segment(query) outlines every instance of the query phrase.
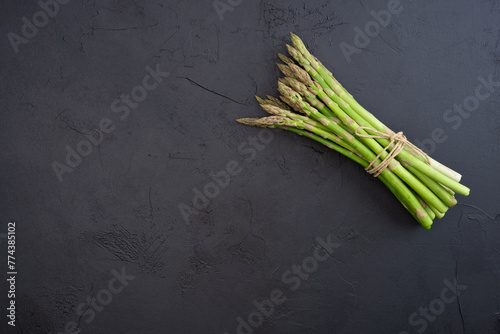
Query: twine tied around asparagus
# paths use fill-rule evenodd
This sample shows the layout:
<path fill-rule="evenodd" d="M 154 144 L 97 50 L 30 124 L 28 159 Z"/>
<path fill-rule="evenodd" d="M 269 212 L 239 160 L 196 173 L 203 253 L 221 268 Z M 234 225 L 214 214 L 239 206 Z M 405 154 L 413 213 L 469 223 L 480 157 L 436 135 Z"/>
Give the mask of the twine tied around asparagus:
<path fill-rule="evenodd" d="M 365 169 L 368 173 L 373 175 L 374 177 L 378 177 L 390 164 L 395 157 L 403 150 L 405 145 L 409 146 L 411 148 L 416 152 L 426 158 L 428 164 L 430 164 L 430 159 L 428 155 L 423 151 L 415 145 L 410 142 L 403 134 L 403 132 L 389 134 L 373 129 L 369 127 L 359 127 L 355 130 L 355 134 L 359 137 L 381 139 L 385 138 L 390 140 L 390 142 L 375 158 Z M 383 153 L 386 152 L 393 143 L 395 143 L 392 149 L 379 165 L 373 166 Z M 371 132 L 375 133 L 375 135 L 364 134 L 360 134 L 357 130 L 367 130 Z"/>

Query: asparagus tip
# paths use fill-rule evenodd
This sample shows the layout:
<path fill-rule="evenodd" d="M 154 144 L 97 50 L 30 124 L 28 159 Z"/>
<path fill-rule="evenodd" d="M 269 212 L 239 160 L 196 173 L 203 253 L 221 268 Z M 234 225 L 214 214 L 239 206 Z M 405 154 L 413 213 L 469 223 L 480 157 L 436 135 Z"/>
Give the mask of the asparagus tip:
<path fill-rule="evenodd" d="M 252 126 L 257 126 L 259 118 L 239 118 L 241 119 L 236 119 L 237 122 L 241 124 Z"/>
<path fill-rule="evenodd" d="M 272 115 L 278 115 L 281 113 L 281 109 L 278 107 L 274 105 L 268 104 L 262 104 L 261 107 L 268 113 Z"/>
<path fill-rule="evenodd" d="M 283 91 L 288 91 L 289 87 L 286 84 L 286 81 L 284 79 L 280 78 L 281 79 L 283 80 L 278 80 L 278 91 L 281 93 L 285 92 Z M 285 82 L 283 82 L 284 80 Z"/>
<path fill-rule="evenodd" d="M 292 43 L 296 49 L 300 51 L 301 52 L 303 52 L 307 50 L 302 40 L 296 35 L 292 33 L 290 33 L 291 37 Z"/>
<path fill-rule="evenodd" d="M 281 53 L 278 53 L 278 55 L 279 59 L 283 61 L 286 64 L 290 64 L 294 62 L 290 59 L 290 58 L 285 55 Z"/>
<path fill-rule="evenodd" d="M 257 100 L 259 104 L 265 104 L 265 100 L 256 95 L 255 94 L 255 99 Z"/>
<path fill-rule="evenodd" d="M 288 76 L 293 75 L 291 70 L 289 66 L 284 64 L 277 63 L 277 65 L 279 69 L 282 73 L 283 75 Z"/>
<path fill-rule="evenodd" d="M 288 80 L 287 82 L 286 78 L 278 78 L 278 86 L 280 82 L 281 83 L 285 85 L 288 85 Z"/>

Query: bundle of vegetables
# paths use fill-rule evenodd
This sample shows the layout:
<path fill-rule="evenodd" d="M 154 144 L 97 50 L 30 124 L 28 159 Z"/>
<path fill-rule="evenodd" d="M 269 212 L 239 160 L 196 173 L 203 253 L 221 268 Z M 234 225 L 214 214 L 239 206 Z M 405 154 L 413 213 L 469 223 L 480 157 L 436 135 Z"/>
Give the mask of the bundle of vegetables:
<path fill-rule="evenodd" d="M 456 204 L 455 193 L 468 196 L 470 189 L 459 183 L 461 175 L 431 158 L 405 138 L 402 132 L 395 133 L 359 104 L 335 78 L 329 70 L 315 57 L 309 53 L 301 39 L 297 35 L 291 34 L 293 46 L 287 45 L 288 50 L 293 59 L 281 54 L 277 55 L 284 63 L 277 65 L 285 77 L 279 79 L 278 88 L 280 99 L 270 96 L 265 99 L 255 97 L 262 108 L 272 116 L 261 118 L 244 118 L 236 120 L 245 125 L 284 129 L 312 139 L 340 153 L 365 167 L 367 172 L 380 179 L 417 221 L 429 230 L 435 217 L 442 218 L 448 209 Z"/>

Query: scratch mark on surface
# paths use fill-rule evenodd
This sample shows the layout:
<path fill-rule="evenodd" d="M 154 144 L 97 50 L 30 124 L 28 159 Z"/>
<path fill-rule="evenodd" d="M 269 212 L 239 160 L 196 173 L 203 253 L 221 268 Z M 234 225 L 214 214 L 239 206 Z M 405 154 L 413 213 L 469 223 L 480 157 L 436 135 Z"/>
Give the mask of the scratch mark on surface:
<path fill-rule="evenodd" d="M 82 317 L 85 313 L 90 307 L 90 305 L 92 304 L 88 303 L 87 307 L 81 314 L 78 320 L 77 326 L 78 324 L 77 328 L 81 328 L 81 319 Z M 93 283 L 91 283 L 91 287 L 90 290 L 89 295 L 92 295 L 93 289 L 94 288 Z"/>
<path fill-rule="evenodd" d="M 115 28 L 111 27 L 92 27 L 90 28 L 94 31 L 97 30 L 114 31 L 118 31 L 133 30 L 140 29 L 157 26 L 158 25 L 158 21 L 156 19 L 155 22 L 149 25 L 141 26 L 120 27 Z"/>
<path fill-rule="evenodd" d="M 380 39 L 387 45 L 388 45 L 390 49 L 397 53 L 402 53 L 402 49 L 401 49 L 397 47 L 392 45 L 385 40 L 382 36 L 383 35 L 379 35 Z"/>
<path fill-rule="evenodd" d="M 202 85 L 187 77 L 178 77 L 187 80 L 193 84 L 207 91 L 222 97 L 229 100 L 233 102 L 241 105 L 245 106 L 247 105 L 243 103 L 235 100 L 229 97 L 215 91 L 205 87 Z"/>
<path fill-rule="evenodd" d="M 489 218 L 494 221 L 495 221 L 495 218 L 494 218 L 488 214 L 483 210 L 476 206 L 468 204 L 460 203 L 457 204 L 457 205 L 470 207 L 475 209 L 483 213 Z"/>
<path fill-rule="evenodd" d="M 470 39 L 470 37 L 468 37 L 460 41 L 448 46 L 441 49 L 439 49 L 431 52 L 437 52 L 446 50 L 458 45 Z"/>
<path fill-rule="evenodd" d="M 171 153 L 169 153 L 168 158 L 170 159 L 187 160 L 197 161 L 200 160 L 200 159 L 189 157 L 176 156 L 181 153 L 183 152 L 177 152 L 173 154 Z"/>
<path fill-rule="evenodd" d="M 68 122 L 64 120 L 60 120 L 67 125 L 67 127 L 76 132 L 84 135 L 87 135 L 87 133 L 81 131 L 75 128 L 68 124 Z"/>
<path fill-rule="evenodd" d="M 271 278 L 283 265 L 283 260 L 281 260 L 281 262 L 279 266 L 271 272 Z"/>
<path fill-rule="evenodd" d="M 180 27 L 181 26 L 176 26 L 176 30 L 160 45 L 160 49 L 179 31 Z"/>
<path fill-rule="evenodd" d="M 353 292 L 348 292 L 349 295 L 353 297 L 357 297 L 356 296 L 354 293 L 356 292 L 355 287 L 354 285 L 357 284 L 356 282 L 350 283 L 341 276 L 339 272 L 338 275 L 344 283 L 345 283 L 351 287 L 352 291 Z"/>
<path fill-rule="evenodd" d="M 416 19 L 426 23 L 431 24 L 426 20 L 424 19 L 414 15 L 409 15 L 412 17 L 416 18 Z"/>

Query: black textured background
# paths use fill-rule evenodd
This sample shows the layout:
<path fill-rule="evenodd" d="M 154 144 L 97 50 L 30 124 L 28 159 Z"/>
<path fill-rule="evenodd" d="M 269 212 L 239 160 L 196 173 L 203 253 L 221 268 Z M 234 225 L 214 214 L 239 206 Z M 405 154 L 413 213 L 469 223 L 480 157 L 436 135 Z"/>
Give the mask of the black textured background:
<path fill-rule="evenodd" d="M 83 333 L 237 333 L 237 317 L 246 318 L 255 308 L 253 300 L 269 299 L 272 290 L 281 289 L 287 298 L 254 333 L 417 333 L 424 325 L 412 326 L 408 318 L 421 307 L 428 307 L 447 286 L 444 280 L 468 287 L 434 319 L 427 321 L 426 333 L 500 333 L 500 217 L 499 174 L 500 98 L 497 90 L 455 128 L 443 119 L 446 110 L 473 94 L 481 76 L 497 79 L 500 60 L 500 2 L 482 0 L 438 1 L 402 1 L 403 11 L 348 64 L 338 45 L 342 42 L 353 44 L 354 28 L 373 20 L 369 11 L 387 8 L 388 1 L 245 1 L 219 17 L 211 1 L 75 0 L 61 6 L 58 14 L 15 54 L 6 34 L 21 31 L 23 16 L 30 18 L 41 8 L 33 1 L 2 1 L 0 7 L 1 194 L 0 215 L 1 310 L 1 333 L 60 333 L 73 321 Z M 458 196 L 459 203 L 428 231 L 422 229 L 383 186 L 355 164 L 320 145 L 290 133 L 274 131 L 274 139 L 247 162 L 238 148 L 261 130 L 237 125 L 234 118 L 263 115 L 252 95 L 275 94 L 277 52 L 284 52 L 289 30 L 297 33 L 355 97 L 393 129 L 402 129 L 411 140 L 429 139 L 434 128 L 441 128 L 449 138 L 436 146 L 432 157 L 463 173 L 463 182 L 472 189 L 470 197 Z M 194 188 L 201 189 L 210 181 L 210 173 L 221 171 L 233 159 L 243 168 L 210 204 L 186 224 L 177 206 L 191 203 Z M 54 161 L 64 162 L 67 145 L 73 147 L 108 117 L 117 127 L 60 183 L 50 165 Z M 318 237 L 325 238 L 330 234 L 341 246 L 293 292 L 280 278 L 285 271 L 312 254 Z M 156 67 L 171 74 L 122 122 L 110 109 L 110 103 L 143 82 L 146 66 Z M 7 326 L 6 268 L 7 222 L 17 221 L 17 327 Z M 97 295 L 122 268 L 135 278 L 92 318 L 77 315 L 75 308 Z"/>

